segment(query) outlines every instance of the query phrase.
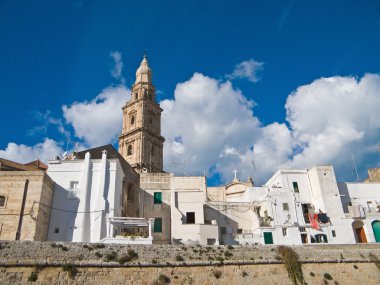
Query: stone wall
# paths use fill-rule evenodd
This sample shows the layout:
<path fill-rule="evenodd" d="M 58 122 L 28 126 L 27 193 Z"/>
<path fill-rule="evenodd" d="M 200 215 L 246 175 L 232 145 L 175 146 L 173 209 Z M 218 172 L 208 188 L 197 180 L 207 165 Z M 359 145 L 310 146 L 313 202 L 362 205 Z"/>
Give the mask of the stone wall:
<path fill-rule="evenodd" d="M 26 180 L 28 180 L 27 193 L 21 232 L 20 240 L 33 240 L 44 241 L 47 237 L 47 233 L 50 217 L 54 183 L 46 173 L 41 171 L 2 171 L 0 174 L 0 195 L 5 196 L 6 200 L 5 207 L 0 207 L 0 240 L 10 240 L 15 239 L 19 221 L 22 201 Z"/>
<path fill-rule="evenodd" d="M 238 246 L 234 247 L 214 246 L 171 246 L 167 245 L 141 246 L 101 245 L 73 243 L 60 244 L 35 242 L 1 242 L 0 247 L 0 284 L 28 284 L 28 278 L 35 272 L 36 284 L 166 284 L 157 282 L 163 274 L 170 280 L 170 284 L 292 284 L 284 265 L 275 246 Z M 292 247 L 298 254 L 301 262 L 303 275 L 307 284 L 380 284 L 380 247 L 375 244 L 336 246 L 328 245 L 306 246 L 298 246 Z M 130 256 L 131 260 L 127 261 L 126 256 Z M 134 257 L 135 252 L 138 256 Z"/>

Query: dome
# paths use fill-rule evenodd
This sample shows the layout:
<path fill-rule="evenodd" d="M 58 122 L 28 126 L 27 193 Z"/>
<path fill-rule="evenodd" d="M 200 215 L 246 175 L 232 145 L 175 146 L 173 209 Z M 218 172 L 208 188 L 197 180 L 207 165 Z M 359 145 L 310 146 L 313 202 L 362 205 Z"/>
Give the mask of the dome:
<path fill-rule="evenodd" d="M 145 55 L 139 67 L 136 72 L 136 81 L 135 83 L 143 82 L 147 82 L 151 83 L 152 76 L 152 72 L 148 65 L 148 61 Z"/>

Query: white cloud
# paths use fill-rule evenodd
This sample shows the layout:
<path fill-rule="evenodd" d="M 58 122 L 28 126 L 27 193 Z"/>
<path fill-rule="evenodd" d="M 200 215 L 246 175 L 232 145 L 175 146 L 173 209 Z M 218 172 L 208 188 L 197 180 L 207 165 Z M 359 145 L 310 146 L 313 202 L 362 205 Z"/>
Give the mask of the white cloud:
<path fill-rule="evenodd" d="M 245 153 L 249 148 L 249 143 L 255 140 L 260 131 L 259 122 L 257 118 L 253 116 L 251 108 L 254 103 L 246 99 L 239 90 L 235 89 L 229 81 L 221 82 L 196 72 L 191 79 L 183 83 L 178 84 L 175 91 L 173 100 L 165 100 L 160 103 L 163 109 L 162 122 L 163 135 L 166 139 L 164 163 L 169 170 L 170 164 L 174 162 L 181 167 L 186 174 L 199 174 L 217 163 L 215 171 L 227 173 L 231 171 L 224 168 L 231 161 L 236 161 L 235 156 L 229 154 L 225 147 L 230 146 L 234 148 L 236 153 Z"/>
<path fill-rule="evenodd" d="M 302 151 L 294 155 L 290 164 L 294 167 L 324 163 L 332 163 L 348 173 L 351 166 L 351 152 L 356 154 L 364 161 L 375 155 L 373 151 L 380 140 L 380 120 L 378 114 L 380 107 L 380 76 L 375 74 L 368 74 L 359 79 L 352 77 L 339 77 L 321 78 L 309 84 L 300 87 L 288 97 L 286 105 L 287 118 L 293 133 L 295 143 L 300 146 Z"/>
<path fill-rule="evenodd" d="M 0 150 L 0 157 L 21 163 L 26 163 L 38 159 L 42 161 L 46 162 L 53 159 L 57 155 L 61 155 L 63 152 L 62 148 L 58 145 L 56 141 L 52 140 L 53 139 L 46 138 L 42 143 L 38 143 L 33 146 L 29 146 L 22 144 L 18 144 L 11 142 L 7 146 L 4 150 Z"/>
<path fill-rule="evenodd" d="M 130 91 L 124 86 L 121 85 L 116 87 L 110 87 L 105 89 L 91 101 L 79 102 L 75 102 L 69 106 L 64 105 L 62 108 L 64 117 L 67 123 L 71 124 L 73 127 L 75 132 L 75 136 L 83 140 L 88 146 L 93 147 L 115 142 L 117 136 L 121 133 L 122 121 L 122 106 L 130 99 Z"/>
<path fill-rule="evenodd" d="M 236 65 L 234 70 L 233 73 L 226 76 L 229 79 L 233 79 L 238 78 L 243 79 L 241 78 L 246 78 L 250 81 L 255 83 L 259 81 L 261 79 L 257 76 L 258 71 L 262 70 L 264 64 L 263 62 L 255 61 L 254 59 L 250 59 L 246 61 L 244 61 Z"/>
<path fill-rule="evenodd" d="M 166 167 L 169 171 L 171 162 L 181 165 L 181 170 L 187 174 L 201 174 L 205 168 L 214 173 L 219 172 L 226 183 L 233 177 L 232 170 L 238 169 L 240 178 L 244 179 L 254 173 L 255 179 L 262 183 L 279 168 L 307 168 L 317 164 L 333 164 L 343 179 L 351 179 L 351 152 L 355 153 L 362 173 L 366 171 L 365 167 L 375 154 L 376 146 L 380 141 L 380 121 L 377 114 L 380 109 L 380 75 L 368 74 L 359 80 L 353 77 L 340 77 L 322 78 L 296 89 L 287 99 L 286 108 L 289 125 L 276 123 L 262 126 L 251 110 L 253 103 L 247 100 L 239 90 L 233 88 L 229 81 L 221 82 L 198 73 L 189 80 L 177 85 L 173 100 L 165 100 L 160 104 L 164 110 L 162 118 L 163 134 L 167 139 L 164 153 Z"/>
<path fill-rule="evenodd" d="M 117 51 L 114 51 L 110 53 L 110 57 L 112 57 L 114 61 L 114 67 L 112 71 L 111 70 L 111 75 L 116 79 L 121 81 L 122 84 L 126 83 L 125 82 L 125 80 L 122 75 L 123 64 L 122 59 L 122 55 L 121 53 Z"/>

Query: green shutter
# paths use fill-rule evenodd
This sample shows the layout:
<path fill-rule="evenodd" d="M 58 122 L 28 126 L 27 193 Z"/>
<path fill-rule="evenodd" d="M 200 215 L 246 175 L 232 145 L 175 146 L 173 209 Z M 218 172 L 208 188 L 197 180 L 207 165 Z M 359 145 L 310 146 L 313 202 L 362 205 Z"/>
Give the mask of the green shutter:
<path fill-rule="evenodd" d="M 154 192 L 154 204 L 162 204 L 162 192 Z"/>
<path fill-rule="evenodd" d="M 375 240 L 376 242 L 380 242 L 380 221 L 374 221 L 372 224 L 373 231 L 375 236 Z"/>
<path fill-rule="evenodd" d="M 162 232 L 162 218 L 155 218 L 154 223 L 154 232 Z"/>
<path fill-rule="evenodd" d="M 299 189 L 298 184 L 297 182 L 293 182 L 293 184 L 294 192 L 299 193 Z"/>
<path fill-rule="evenodd" d="M 273 239 L 272 232 L 264 232 L 264 243 L 267 244 L 273 244 Z"/>

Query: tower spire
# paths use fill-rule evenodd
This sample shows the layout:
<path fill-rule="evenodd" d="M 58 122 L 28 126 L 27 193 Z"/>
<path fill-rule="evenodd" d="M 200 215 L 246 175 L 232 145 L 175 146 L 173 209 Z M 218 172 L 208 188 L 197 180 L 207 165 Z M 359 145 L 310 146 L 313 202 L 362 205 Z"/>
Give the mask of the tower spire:
<path fill-rule="evenodd" d="M 122 132 L 119 138 L 119 152 L 137 172 L 141 172 L 145 171 L 156 172 L 163 172 L 163 147 L 164 139 L 161 135 L 161 115 L 162 109 L 156 102 L 156 97 L 155 88 L 152 83 L 152 71 L 149 66 L 145 51 L 144 55 L 139 67 L 136 72 L 136 80 L 132 87 L 131 99 L 123 108 L 123 123 Z"/>

